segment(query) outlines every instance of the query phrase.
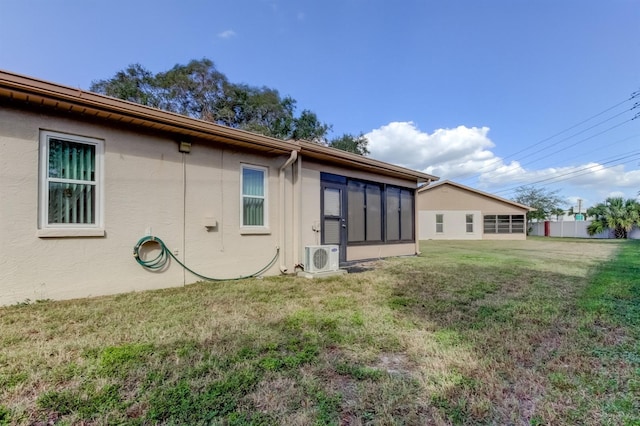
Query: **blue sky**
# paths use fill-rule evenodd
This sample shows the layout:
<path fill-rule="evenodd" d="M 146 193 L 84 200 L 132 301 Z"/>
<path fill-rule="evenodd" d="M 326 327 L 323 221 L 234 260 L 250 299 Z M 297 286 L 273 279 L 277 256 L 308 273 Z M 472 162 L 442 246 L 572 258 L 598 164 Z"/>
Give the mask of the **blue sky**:
<path fill-rule="evenodd" d="M 132 63 L 139 63 L 154 72 L 167 70 L 174 65 L 207 56 L 232 81 L 274 88 L 298 100 L 298 108 L 314 110 L 321 120 L 333 125 L 334 135 L 364 132 L 369 139 L 372 157 L 424 171 L 509 198 L 516 185 L 534 183 L 555 190 L 570 204 L 580 197 L 590 206 L 610 195 L 636 196 L 640 188 L 640 118 L 632 120 L 640 111 L 640 96 L 629 99 L 640 87 L 640 0 L 438 0 L 387 1 L 377 0 L 258 0 L 178 1 L 0 0 L 0 68 L 87 90 L 93 80 L 107 78 Z"/>

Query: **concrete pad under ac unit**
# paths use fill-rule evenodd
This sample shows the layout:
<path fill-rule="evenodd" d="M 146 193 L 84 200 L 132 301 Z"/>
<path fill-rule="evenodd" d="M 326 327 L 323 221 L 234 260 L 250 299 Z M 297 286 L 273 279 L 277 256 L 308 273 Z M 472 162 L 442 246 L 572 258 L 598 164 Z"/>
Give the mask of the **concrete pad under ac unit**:
<path fill-rule="evenodd" d="M 347 274 L 347 271 L 343 269 L 336 270 L 319 272 L 313 272 L 301 271 L 297 273 L 297 276 L 306 278 L 311 279 L 325 278 L 335 276 Z"/>

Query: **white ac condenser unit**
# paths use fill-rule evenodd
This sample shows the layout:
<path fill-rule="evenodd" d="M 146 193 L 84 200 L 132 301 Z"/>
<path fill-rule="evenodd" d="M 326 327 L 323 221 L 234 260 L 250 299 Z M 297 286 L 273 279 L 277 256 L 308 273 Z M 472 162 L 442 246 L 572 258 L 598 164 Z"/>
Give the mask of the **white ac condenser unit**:
<path fill-rule="evenodd" d="M 336 271 L 339 269 L 339 246 L 335 245 L 320 245 L 316 246 L 305 246 L 305 264 L 304 262 L 305 272 L 315 273 L 319 272 Z"/>

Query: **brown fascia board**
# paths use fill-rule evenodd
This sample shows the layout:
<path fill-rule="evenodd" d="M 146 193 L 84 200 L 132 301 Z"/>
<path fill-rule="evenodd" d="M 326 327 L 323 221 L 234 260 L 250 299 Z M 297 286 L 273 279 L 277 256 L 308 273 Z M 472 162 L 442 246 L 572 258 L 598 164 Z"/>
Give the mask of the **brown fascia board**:
<path fill-rule="evenodd" d="M 316 143 L 301 140 L 297 142 L 301 148 L 301 156 L 332 163 L 355 169 L 369 171 L 373 173 L 405 179 L 409 179 L 418 182 L 427 182 L 438 181 L 438 177 L 410 169 L 398 166 L 356 154 L 329 147 Z"/>
<path fill-rule="evenodd" d="M 29 105 L 51 107 L 58 110 L 102 118 L 111 121 L 141 126 L 157 130 L 236 146 L 279 154 L 300 151 L 304 155 L 324 162 L 372 172 L 378 174 L 423 182 L 437 181 L 438 177 L 310 142 L 304 141 L 286 141 L 220 125 L 213 123 L 111 97 L 42 80 L 6 71 L 0 70 L 0 98 L 6 98 Z"/>
<path fill-rule="evenodd" d="M 156 129 L 199 138 L 281 154 L 300 150 L 298 144 L 224 126 L 174 113 L 102 95 L 0 70 L 0 96 L 34 105 L 50 106 L 60 110 L 76 112 L 86 115 L 92 115 L 107 119 Z"/>
<path fill-rule="evenodd" d="M 418 189 L 418 193 L 425 192 L 432 189 L 446 185 L 450 185 L 461 189 L 476 193 L 492 199 L 506 203 L 525 209 L 529 211 L 536 211 L 537 209 L 503 198 L 486 192 L 482 191 L 457 183 L 453 182 L 449 180 L 444 180 L 432 185 L 425 185 Z"/>

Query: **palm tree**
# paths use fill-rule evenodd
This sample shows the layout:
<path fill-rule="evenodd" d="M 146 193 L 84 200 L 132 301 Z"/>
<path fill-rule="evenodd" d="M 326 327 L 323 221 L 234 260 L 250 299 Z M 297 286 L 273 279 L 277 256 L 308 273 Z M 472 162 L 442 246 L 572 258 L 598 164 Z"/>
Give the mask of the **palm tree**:
<path fill-rule="evenodd" d="M 560 216 L 564 216 L 565 212 L 565 210 L 561 208 L 557 207 L 553 209 L 550 212 L 551 215 L 555 215 L 556 217 L 556 221 L 558 221 L 560 220 Z"/>
<path fill-rule="evenodd" d="M 630 199 L 625 200 L 621 197 L 606 198 L 605 203 L 600 203 L 593 207 L 587 210 L 587 215 L 594 218 L 593 222 L 588 226 L 587 231 L 589 235 L 593 235 L 601 233 L 608 229 L 613 231 L 616 238 L 627 238 L 628 234 L 634 226 L 640 226 L 640 205 L 636 200 Z"/>

